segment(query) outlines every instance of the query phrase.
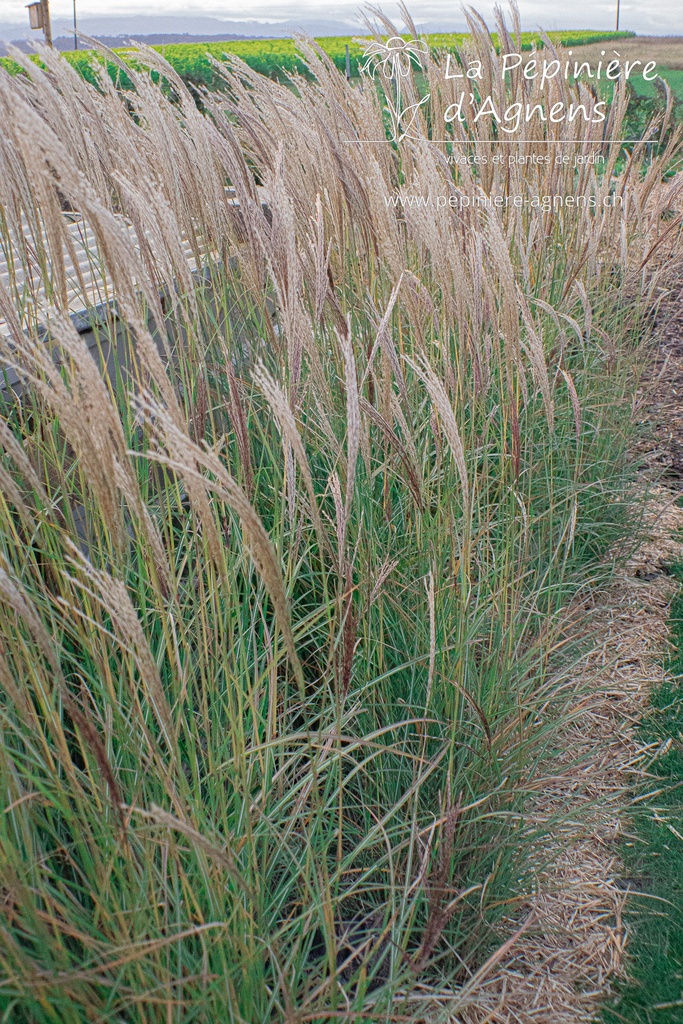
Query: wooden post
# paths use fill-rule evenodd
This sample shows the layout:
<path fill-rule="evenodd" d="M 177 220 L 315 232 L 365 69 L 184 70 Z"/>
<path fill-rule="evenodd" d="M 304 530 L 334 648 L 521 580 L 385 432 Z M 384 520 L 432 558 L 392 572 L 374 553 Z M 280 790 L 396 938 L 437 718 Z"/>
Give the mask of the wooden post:
<path fill-rule="evenodd" d="M 351 76 L 350 65 L 350 55 L 349 46 L 347 43 L 345 46 L 346 72 L 346 79 L 350 80 Z"/>
<path fill-rule="evenodd" d="M 47 46 L 52 47 L 52 34 L 49 5 L 49 0 L 40 0 L 42 8 L 44 38 Z"/>

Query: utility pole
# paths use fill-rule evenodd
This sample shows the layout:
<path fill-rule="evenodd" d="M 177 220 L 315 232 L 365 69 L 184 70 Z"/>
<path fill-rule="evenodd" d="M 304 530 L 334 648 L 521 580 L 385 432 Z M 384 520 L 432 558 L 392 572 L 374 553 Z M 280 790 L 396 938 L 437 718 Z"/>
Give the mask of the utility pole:
<path fill-rule="evenodd" d="M 616 15 L 616 29 L 617 33 L 619 31 L 620 15 L 620 0 L 617 0 Z"/>
<path fill-rule="evenodd" d="M 77 51 L 79 47 L 78 45 L 77 24 L 76 1 L 77 0 L 73 0 L 73 21 L 74 43 L 74 47 Z"/>

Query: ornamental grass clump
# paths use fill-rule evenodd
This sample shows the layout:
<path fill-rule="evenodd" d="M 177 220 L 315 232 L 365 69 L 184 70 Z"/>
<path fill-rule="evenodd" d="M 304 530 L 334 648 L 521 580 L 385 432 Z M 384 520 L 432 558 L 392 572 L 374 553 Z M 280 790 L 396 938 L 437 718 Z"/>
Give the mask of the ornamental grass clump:
<path fill-rule="evenodd" d="M 482 985 L 516 933 L 540 823 L 525 812 L 568 696 L 557 628 L 571 598 L 609 571 L 603 557 L 629 525 L 626 450 L 644 312 L 658 294 L 664 255 L 675 255 L 678 135 L 652 160 L 642 144 L 623 157 L 596 127 L 546 123 L 504 152 L 583 154 L 599 144 L 606 165 L 459 163 L 474 139 L 483 154 L 498 152 L 479 125 L 442 121 L 452 83 L 439 77 L 438 54 L 402 85 L 406 98 L 433 84 L 408 140 L 387 142 L 384 97 L 376 82 L 349 83 L 320 47 L 300 41 L 308 73 L 287 86 L 262 77 L 237 58 L 213 64 L 224 89 L 195 98 L 160 54 L 141 46 L 125 92 L 101 72 L 92 86 L 52 51 L 15 78 L 0 70 L 0 248 L 7 268 L 0 281 L 0 342 L 6 373 L 0 429 L 0 790 L 0 1007 L 7 1020 L 31 1022 L 445 1020 L 477 1003 Z M 396 197 L 593 194 L 593 208 L 410 205 Z M 473 20 L 466 45 L 495 79 L 499 58 L 483 25 Z M 624 96 L 612 106 L 606 138 L 619 137 Z M 513 78 L 507 88 L 533 102 L 538 85 Z M 582 85 L 556 86 L 578 101 Z"/>

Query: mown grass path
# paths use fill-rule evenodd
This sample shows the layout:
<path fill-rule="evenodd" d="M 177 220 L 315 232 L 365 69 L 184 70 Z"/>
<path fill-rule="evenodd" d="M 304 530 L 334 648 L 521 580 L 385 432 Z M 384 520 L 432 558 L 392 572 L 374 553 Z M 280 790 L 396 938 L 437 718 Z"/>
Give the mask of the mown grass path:
<path fill-rule="evenodd" d="M 683 1018 L 683 591 L 679 588 L 671 603 L 668 619 L 670 651 L 665 661 L 666 677 L 652 690 L 636 735 L 646 754 L 644 787 L 637 793 L 629 829 L 621 844 L 626 873 L 624 882 L 633 893 L 627 904 L 627 922 L 631 935 L 627 983 L 619 986 L 615 999 L 604 1008 L 604 1020 L 611 1024 L 678 1024 Z M 683 291 L 666 308 L 659 362 L 660 373 L 650 411 L 652 429 L 650 450 L 644 453 L 647 470 L 660 474 L 677 505 L 683 504 Z M 663 553 L 658 569 L 669 573 L 680 584 L 683 580 L 683 562 L 680 529 L 674 538 L 674 550 Z"/>

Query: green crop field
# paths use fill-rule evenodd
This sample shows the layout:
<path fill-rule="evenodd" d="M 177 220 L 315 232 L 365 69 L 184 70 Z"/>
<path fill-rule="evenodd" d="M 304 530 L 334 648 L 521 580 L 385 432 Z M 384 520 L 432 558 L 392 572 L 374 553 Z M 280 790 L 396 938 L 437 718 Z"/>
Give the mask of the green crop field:
<path fill-rule="evenodd" d="M 289 39 L 257 39 L 195 44 L 176 44 L 155 47 L 188 84 L 213 88 L 218 80 L 208 55 L 219 60 L 232 54 L 242 59 L 253 69 L 271 78 L 280 78 L 295 73 L 305 73 L 305 65 L 298 52 L 296 42 Z M 320 38 L 316 41 L 341 71 L 345 69 L 347 44 L 349 48 L 351 75 L 357 75 L 362 53 L 360 45 L 350 36 Z M 566 46 L 576 46 L 634 36 L 631 32 L 559 31 L 548 34 L 551 41 Z M 431 34 L 425 38 L 434 50 L 454 50 L 462 45 L 468 36 L 464 33 Z M 95 53 L 81 50 L 65 53 L 66 59 L 88 79 L 93 80 L 91 66 Z M 542 46 L 544 40 L 536 33 L 522 33 L 522 48 L 529 51 L 533 45 Z M 9 70 L 19 72 L 19 65 L 9 58 L 3 58 L 0 63 Z M 125 56 L 127 49 L 114 51 Z"/>
<path fill-rule="evenodd" d="M 250 68 L 271 79 L 282 81 L 295 74 L 307 75 L 308 71 L 294 39 L 252 39 L 193 44 L 176 44 L 152 47 L 165 58 L 186 84 L 193 88 L 219 88 L 219 77 L 212 60 L 223 61 L 233 55 L 244 61 Z M 632 77 L 634 95 L 628 122 L 629 135 L 639 135 L 653 115 L 657 91 L 655 83 L 645 81 L 640 74 Z M 349 64 L 352 77 L 358 77 L 363 48 L 351 36 L 322 37 L 315 41 L 341 71 L 346 69 L 346 47 L 349 47 Z M 560 31 L 548 33 L 550 42 L 568 47 L 586 46 L 635 36 L 632 32 Z M 92 62 L 105 59 L 90 50 L 65 52 L 65 58 L 87 80 L 95 85 L 96 77 Z M 461 47 L 468 37 L 465 33 L 431 34 L 425 38 L 434 52 L 454 51 Z M 662 67 L 659 72 L 666 79 L 676 98 L 676 118 L 683 99 L 683 72 Z M 127 89 L 131 84 L 122 67 L 110 62 L 108 68 L 111 77 Z M 538 33 L 522 33 L 522 49 L 528 51 L 534 46 L 543 47 L 543 40 Z M 13 73 L 21 73 L 21 66 L 10 58 L 1 58 L 0 65 Z M 127 63 L 130 59 L 131 47 L 113 51 Z M 30 59 L 39 62 L 39 57 L 35 55 Z M 497 35 L 491 36 L 497 46 Z"/>

